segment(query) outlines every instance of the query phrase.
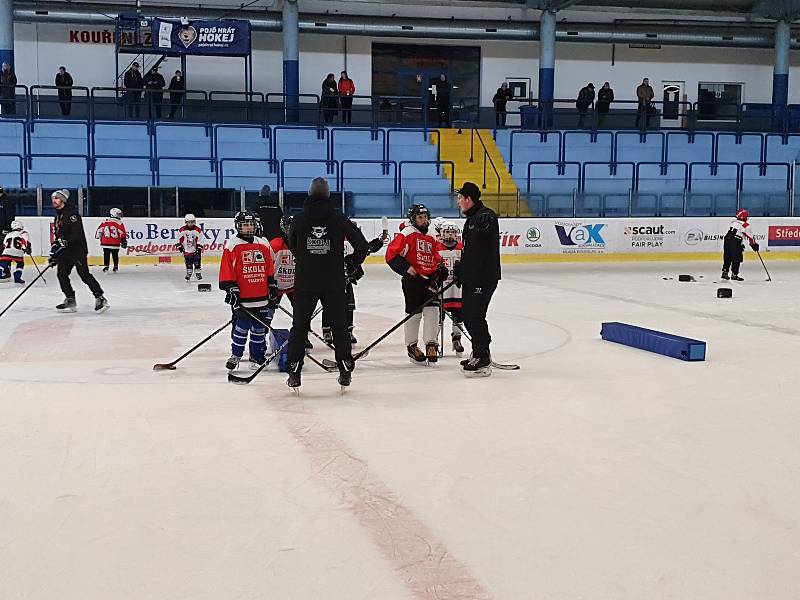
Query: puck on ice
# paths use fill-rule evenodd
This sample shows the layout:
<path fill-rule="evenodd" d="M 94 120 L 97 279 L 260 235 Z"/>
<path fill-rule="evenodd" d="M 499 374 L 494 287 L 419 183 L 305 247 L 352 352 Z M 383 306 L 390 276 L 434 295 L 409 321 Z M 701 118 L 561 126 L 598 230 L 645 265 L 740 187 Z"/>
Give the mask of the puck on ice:
<path fill-rule="evenodd" d="M 694 277 L 691 275 L 682 274 L 678 275 L 678 281 L 681 282 L 691 282 L 695 281 Z"/>
<path fill-rule="evenodd" d="M 718 288 L 717 291 L 717 298 L 732 298 L 732 289 L 730 288 Z"/>
<path fill-rule="evenodd" d="M 211 290 L 211 284 L 209 283 L 199 283 L 198 286 L 198 291 L 201 292 L 210 292 Z"/>

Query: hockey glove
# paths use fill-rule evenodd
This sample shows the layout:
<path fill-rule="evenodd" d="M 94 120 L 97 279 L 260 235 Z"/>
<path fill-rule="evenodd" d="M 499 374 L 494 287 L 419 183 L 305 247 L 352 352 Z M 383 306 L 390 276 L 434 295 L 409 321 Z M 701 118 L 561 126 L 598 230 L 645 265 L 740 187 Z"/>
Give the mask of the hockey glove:
<path fill-rule="evenodd" d="M 461 268 L 460 261 L 456 260 L 453 265 L 453 281 L 457 287 L 461 288 Z"/>
<path fill-rule="evenodd" d="M 753 242 L 755 243 L 751 244 L 751 247 L 753 251 L 757 252 L 760 250 L 760 246 L 759 245 L 757 242 Z"/>
<path fill-rule="evenodd" d="M 268 278 L 268 308 L 277 308 L 280 302 L 280 294 L 277 283 L 273 278 Z"/>
<path fill-rule="evenodd" d="M 176 247 L 179 253 L 183 254 L 185 253 L 185 249 L 183 245 L 178 243 Z"/>
<path fill-rule="evenodd" d="M 226 290 L 226 295 L 225 302 L 231 306 L 234 307 L 238 306 L 240 299 L 240 288 L 236 286 L 232 286 Z"/>
<path fill-rule="evenodd" d="M 24 251 L 25 254 L 31 255 L 32 253 L 32 246 L 29 241 Z"/>
<path fill-rule="evenodd" d="M 439 271 L 435 271 L 428 279 L 426 290 L 432 295 L 436 295 L 439 291 L 441 289 L 441 285 L 439 277 Z"/>
<path fill-rule="evenodd" d="M 383 246 L 383 241 L 381 237 L 377 237 L 368 243 L 368 252 L 371 254 L 378 252 Z"/>
<path fill-rule="evenodd" d="M 62 254 L 66 248 L 67 244 L 65 240 L 59 238 L 55 240 L 51 247 L 50 255 L 48 261 L 51 266 L 55 266 L 57 262 L 58 256 Z"/>
<path fill-rule="evenodd" d="M 439 280 L 443 282 L 447 280 L 449 273 L 449 271 L 446 266 L 442 264 L 439 268 L 438 274 L 439 278 Z"/>
<path fill-rule="evenodd" d="M 357 264 L 351 255 L 347 255 L 344 260 L 345 270 L 345 277 L 347 282 L 353 284 L 357 284 L 357 281 L 364 275 L 364 271 L 361 265 Z"/>
<path fill-rule="evenodd" d="M 127 239 L 125 236 L 121 241 L 121 248 L 126 249 L 128 245 Z"/>

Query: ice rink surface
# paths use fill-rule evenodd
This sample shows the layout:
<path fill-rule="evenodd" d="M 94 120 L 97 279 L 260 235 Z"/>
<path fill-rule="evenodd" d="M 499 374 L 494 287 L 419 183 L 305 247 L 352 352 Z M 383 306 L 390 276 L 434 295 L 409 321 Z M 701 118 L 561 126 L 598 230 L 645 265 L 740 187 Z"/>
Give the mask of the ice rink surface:
<path fill-rule="evenodd" d="M 221 293 L 200 294 L 177 267 L 124 267 L 116 276 L 93 270 L 105 287 L 111 310 L 95 316 L 88 290 L 73 276 L 80 312 L 62 316 L 52 308 L 62 299 L 54 273 L 30 290 L 0 321 L 0 596 L 5 600 L 463 599 L 548 600 L 775 600 L 800 598 L 800 310 L 800 264 L 770 262 L 773 283 L 765 282 L 760 263 L 746 262 L 731 300 L 716 299 L 718 263 L 684 263 L 508 265 L 489 311 L 495 361 L 520 363 L 521 371 L 495 371 L 489 379 L 464 379 L 450 350 L 435 369 L 409 364 L 399 331 L 358 363 L 351 389 L 340 397 L 335 377 L 306 362 L 301 397 L 289 393 L 282 373 L 264 372 L 247 387 L 226 383 L 227 331 L 168 372 L 152 372 L 153 363 L 170 361 L 230 318 Z M 385 266 L 373 265 L 358 286 L 357 334 L 361 348 L 402 317 L 400 282 Z M 622 321 L 708 341 L 707 362 L 687 363 L 600 340 L 602 321 Z M 9 284 L 0 287 L 0 307 L 20 291 Z M 698 282 L 678 283 L 678 273 L 694 274 Z M 216 286 L 216 270 L 208 267 L 205 278 Z M 289 327 L 281 314 L 274 325 Z"/>

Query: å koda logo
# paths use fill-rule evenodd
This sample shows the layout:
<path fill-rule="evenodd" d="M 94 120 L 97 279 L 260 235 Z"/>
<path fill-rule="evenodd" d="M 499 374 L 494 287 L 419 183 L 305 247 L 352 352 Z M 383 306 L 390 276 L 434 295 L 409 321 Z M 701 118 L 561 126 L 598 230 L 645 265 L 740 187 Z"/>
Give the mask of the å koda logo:
<path fill-rule="evenodd" d="M 527 230 L 526 234 L 526 238 L 529 242 L 533 243 L 534 242 L 538 242 L 541 237 L 541 233 L 539 229 L 535 227 L 532 227 Z"/>
<path fill-rule="evenodd" d="M 598 248 L 604 247 L 605 243 L 601 233 L 606 224 L 581 224 L 577 225 L 571 224 L 563 223 L 554 225 L 561 245 L 565 247 L 575 247 Z"/>

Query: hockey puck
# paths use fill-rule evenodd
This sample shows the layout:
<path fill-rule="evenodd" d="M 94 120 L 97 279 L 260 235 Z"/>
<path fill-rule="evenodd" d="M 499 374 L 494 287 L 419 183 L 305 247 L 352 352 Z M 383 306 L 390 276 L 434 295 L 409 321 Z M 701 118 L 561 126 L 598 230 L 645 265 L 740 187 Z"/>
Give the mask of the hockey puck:
<path fill-rule="evenodd" d="M 681 282 L 691 282 L 695 281 L 694 277 L 690 275 L 683 274 L 679 274 L 681 275 L 678 275 L 678 281 Z"/>
<path fill-rule="evenodd" d="M 201 292 L 210 292 L 211 290 L 211 284 L 207 283 L 202 283 L 198 284 L 198 291 Z"/>
<path fill-rule="evenodd" d="M 717 291 L 717 298 L 732 298 L 732 289 L 730 288 L 718 288 Z"/>

